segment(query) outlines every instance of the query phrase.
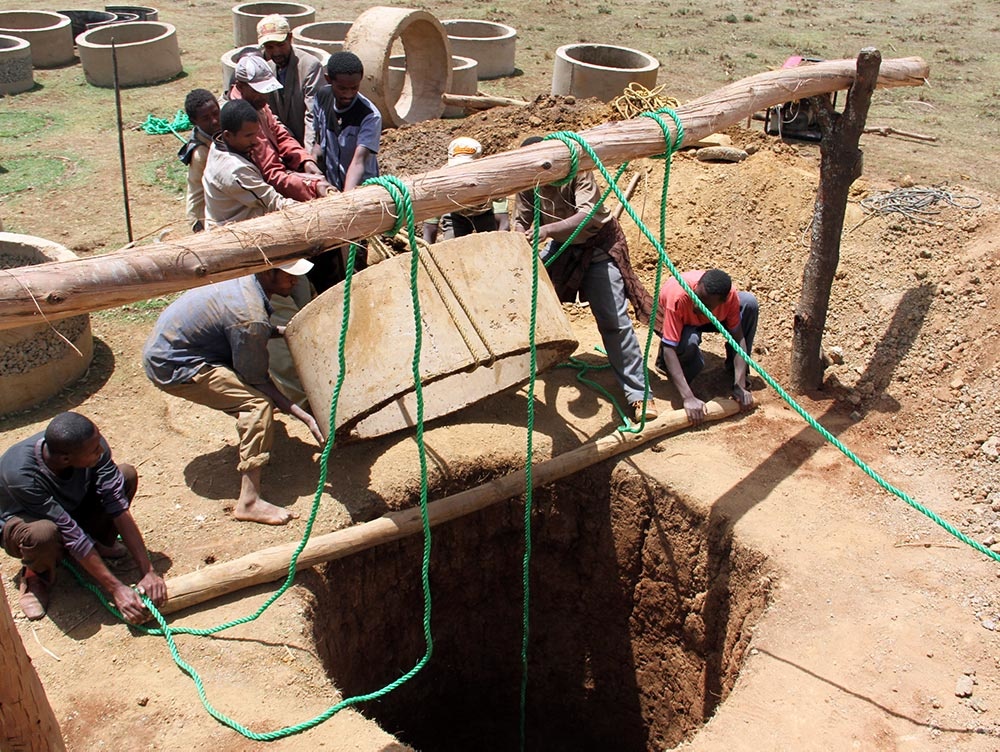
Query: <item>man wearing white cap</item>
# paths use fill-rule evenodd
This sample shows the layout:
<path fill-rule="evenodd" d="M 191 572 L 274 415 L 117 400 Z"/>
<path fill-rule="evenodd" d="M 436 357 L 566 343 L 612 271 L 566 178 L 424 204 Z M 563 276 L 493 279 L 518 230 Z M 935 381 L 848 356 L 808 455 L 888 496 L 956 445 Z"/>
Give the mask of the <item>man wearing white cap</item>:
<path fill-rule="evenodd" d="M 331 189 L 312 155 L 303 148 L 287 128 L 279 122 L 268 104 L 268 95 L 283 88 L 267 62 L 257 54 L 247 53 L 237 62 L 233 86 L 230 92 L 230 100 L 246 100 L 259 112 L 259 134 L 251 153 L 251 158 L 263 174 L 264 180 L 284 197 L 303 202 L 326 194 Z"/>
<path fill-rule="evenodd" d="M 268 461 L 273 439 L 273 416 L 275 408 L 304 422 L 320 445 L 325 441 L 314 418 L 279 391 L 269 375 L 268 341 L 284 335 L 284 327 L 273 327 L 270 321 L 272 295 L 289 295 L 299 278 L 313 267 L 309 260 L 300 259 L 251 275 L 208 285 L 185 292 L 161 313 L 143 351 L 145 373 L 157 387 L 167 393 L 224 412 L 237 418 L 241 491 L 233 512 L 235 519 L 274 525 L 284 525 L 299 516 L 264 500 L 261 495 L 261 470 Z"/>
<path fill-rule="evenodd" d="M 505 231 L 509 229 L 509 217 L 506 199 L 495 201 L 489 201 L 481 205 L 468 207 L 464 206 L 457 208 L 437 219 L 431 219 L 424 222 L 423 229 L 424 240 L 430 244 L 436 241 L 439 229 L 444 233 L 445 240 L 480 232 Z M 453 166 L 468 163 L 481 157 L 483 150 L 481 143 L 475 139 L 468 137 L 459 137 L 449 142 L 447 166 Z"/>
<path fill-rule="evenodd" d="M 279 121 L 285 125 L 296 139 L 307 151 L 311 151 L 315 143 L 312 111 L 317 90 L 324 83 L 322 62 L 310 53 L 293 48 L 290 24 L 282 15 L 272 14 L 261 19 L 257 26 L 258 41 L 266 59 L 272 64 L 277 80 L 283 86 L 268 95 L 269 105 Z"/>

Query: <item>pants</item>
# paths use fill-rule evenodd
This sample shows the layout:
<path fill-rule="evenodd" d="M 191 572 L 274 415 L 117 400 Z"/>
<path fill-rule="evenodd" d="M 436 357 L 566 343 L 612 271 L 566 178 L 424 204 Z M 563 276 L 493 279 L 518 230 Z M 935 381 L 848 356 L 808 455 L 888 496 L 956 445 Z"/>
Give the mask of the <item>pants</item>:
<path fill-rule="evenodd" d="M 632 403 L 644 400 L 645 388 L 642 351 L 628 313 L 624 282 L 620 271 L 614 261 L 607 258 L 589 264 L 580 287 L 582 297 L 590 302 L 590 307 L 596 321 L 610 365 L 624 391 L 627 402 Z"/>
<path fill-rule="evenodd" d="M 451 213 L 444 215 L 441 220 L 441 226 L 445 239 L 450 239 L 470 235 L 475 233 L 497 231 L 497 223 L 492 207 L 488 211 L 475 215 L 466 215 Z"/>
<path fill-rule="evenodd" d="M 237 418 L 237 430 L 239 438 L 239 458 L 238 471 L 242 473 L 267 465 L 273 441 L 273 425 L 274 405 L 269 397 L 241 381 L 233 371 L 224 367 L 203 367 L 190 382 L 161 387 L 167 393 L 226 413 Z"/>
<path fill-rule="evenodd" d="M 52 571 L 65 552 L 62 537 L 55 522 L 24 515 L 11 517 L 4 525 L 2 533 L 2 546 L 9 555 L 22 561 L 24 566 L 39 574 Z M 107 514 L 96 493 L 96 487 L 92 486 L 81 504 L 69 514 L 91 538 L 104 545 L 111 546 L 119 535 L 113 517 Z M 130 502 L 134 499 L 137 490 L 138 476 L 136 468 L 128 464 L 118 464 L 125 478 L 125 493 Z"/>
<path fill-rule="evenodd" d="M 700 349 L 702 333 L 718 331 L 711 323 L 700 326 L 683 326 L 680 340 L 675 350 L 686 380 L 690 383 L 704 368 L 704 356 Z M 738 295 L 740 306 L 740 320 L 746 344 L 747 353 L 751 355 L 757 326 L 759 311 L 757 298 L 751 293 L 739 290 Z M 735 350 L 727 343 L 726 348 L 726 368 L 731 369 L 734 365 Z M 665 371 L 664 348 L 670 347 L 661 341 L 657 364 Z"/>

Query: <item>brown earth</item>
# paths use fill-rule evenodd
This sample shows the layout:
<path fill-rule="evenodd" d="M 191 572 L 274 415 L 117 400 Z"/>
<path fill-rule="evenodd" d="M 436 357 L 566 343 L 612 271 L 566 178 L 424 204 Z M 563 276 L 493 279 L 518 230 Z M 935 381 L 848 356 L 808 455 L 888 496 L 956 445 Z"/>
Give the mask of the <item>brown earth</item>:
<path fill-rule="evenodd" d="M 747 416 L 655 442 L 618 463 L 613 472 L 667 487 L 716 535 L 727 534 L 766 560 L 770 608 L 758 623 L 732 624 L 746 639 L 746 663 L 732 690 L 690 745 L 699 749 L 998 749 L 1000 692 L 995 630 L 1000 619 L 996 566 L 875 485 L 757 381 L 758 410 Z M 1000 536 L 1000 473 L 995 451 L 999 410 L 996 318 L 1000 262 L 994 158 L 957 133 L 955 141 L 927 147 L 866 136 L 867 173 L 851 193 L 855 202 L 875 189 L 896 187 L 901 174 L 983 199 L 978 211 L 947 209 L 927 224 L 894 217 L 866 217 L 851 203 L 824 344 L 844 360 L 828 369 L 824 390 L 801 398 L 805 409 L 887 479 L 988 546 Z M 96 418 L 120 459 L 138 463 L 142 481 L 136 512 L 160 571 L 172 576 L 298 536 L 302 523 L 282 530 L 235 523 L 226 512 L 237 492 L 231 420 L 157 393 L 143 377 L 138 355 L 160 301 L 93 316 L 97 355 L 87 378 L 37 410 L 0 420 L 6 444 L 40 430 L 57 411 L 77 408 Z M 818 165 L 816 146 L 783 144 L 753 131 L 734 129 L 728 135 L 754 153 L 740 164 L 706 164 L 683 152 L 675 158 L 670 184 L 666 249 L 679 268 L 722 266 L 762 300 L 762 322 L 754 357 L 781 383 L 787 382 L 790 330 L 811 219 Z M 255 746 L 205 715 L 189 679 L 174 668 L 162 640 L 133 637 L 63 575 L 48 620 L 18 624 L 72 750 L 130 746 L 145 749 L 247 749 Z M 257 621 L 210 639 L 183 637 L 178 646 L 201 673 L 213 704 L 257 731 L 311 718 L 340 698 L 327 672 L 337 633 L 314 634 L 318 611 L 336 600 L 338 580 L 305 580 Z M 46 113 L 53 125 L 9 140 L 17 153 L 73 155 L 75 175 L 1 199 L 6 229 L 42 235 L 87 254 L 121 244 L 112 122 L 106 93 L 85 86 L 78 67 L 36 74 L 45 88 L 0 104 L 0 116 Z M 437 422 L 428 432 L 432 485 L 442 493 L 519 465 L 524 452 L 524 392 L 516 389 Z M 412 503 L 418 478 L 411 438 L 392 437 L 336 450 L 315 530 L 333 530 Z M 479 137 L 490 150 L 509 148 L 530 132 L 586 127 L 602 120 L 601 106 L 543 99 L 528 111 L 505 108 L 462 121 L 420 125 L 386 134 L 382 165 L 399 175 L 439 165 L 447 141 L 457 133 Z M 218 54 L 228 47 L 228 9 L 210 3 L 164 4 L 160 12 L 182 30 L 187 79 L 126 94 L 126 117 L 140 121 L 148 109 L 167 116 L 191 87 L 216 84 Z M 610 434 L 617 422 L 608 404 L 558 369 L 541 380 L 537 429 L 540 454 L 563 452 L 588 437 Z M 133 214 L 140 235 L 182 222 L 183 205 L 172 166 L 173 138 L 127 133 L 133 171 Z M 315 488 L 317 449 L 300 423 L 285 421 L 266 480 L 273 501 L 306 513 Z M 376 634 L 359 660 L 373 668 L 397 668 L 397 644 L 419 642 L 419 608 L 385 625 L 380 601 L 356 603 L 339 650 L 362 644 L 365 629 Z M 403 749 L 354 711 L 345 711 L 313 731 L 276 744 L 280 748 Z M 898 2 L 889 25 L 899 54 L 914 54 L 924 33 L 958 56 L 945 37 L 966 31 L 990 6 L 966 2 L 945 25 L 930 15 L 902 33 L 899 22 L 919 4 Z M 534 32 L 525 15 L 506 22 L 521 23 L 526 76 L 486 85 L 488 90 L 533 98 L 548 66 Z M 272 589 L 260 588 L 177 618 L 177 624 L 206 627 L 253 611 Z M 634 202 L 655 233 L 663 164 L 642 159 L 631 166 L 645 175 Z M 748 8 L 761 20 L 722 26 L 793 35 L 803 30 L 803 11 L 786 12 Z M 634 263 L 651 288 L 656 256 L 628 222 Z M 568 306 L 585 355 L 598 340 L 589 311 Z M 870 121 L 904 109 L 914 93 L 885 102 L 880 94 Z M 689 94 L 705 93 L 719 74 L 715 67 L 685 81 Z M 679 407 L 674 389 L 651 373 L 656 398 Z M 828 48 L 848 47 L 866 20 L 858 18 Z M 636 14 L 636 35 L 665 7 L 649 5 Z M 725 394 L 723 381 L 708 373 L 701 386 L 706 396 Z M 976 679 L 971 698 L 955 696 L 956 681 L 970 673 Z M 5 557 L 0 565 L 12 603 L 14 563 Z M 415 562 L 394 572 L 409 587 L 419 574 Z M 977 53 L 983 68 L 995 65 L 995 53 L 983 45 Z M 706 698 L 689 712 L 713 709 L 722 697 Z M 967 71 L 971 92 L 981 70 Z M 670 676 L 678 662 L 651 673 Z M 737 57 L 734 74 L 752 63 Z M 950 73 L 959 64 L 935 60 Z"/>

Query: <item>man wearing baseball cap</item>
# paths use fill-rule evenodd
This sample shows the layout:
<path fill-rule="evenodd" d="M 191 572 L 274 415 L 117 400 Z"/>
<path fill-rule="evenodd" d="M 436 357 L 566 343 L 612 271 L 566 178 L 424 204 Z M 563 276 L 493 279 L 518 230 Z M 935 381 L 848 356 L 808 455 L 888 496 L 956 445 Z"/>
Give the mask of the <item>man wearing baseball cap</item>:
<path fill-rule="evenodd" d="M 423 229 L 424 240 L 430 244 L 436 241 L 439 229 L 443 232 L 445 240 L 480 232 L 505 231 L 509 229 L 509 218 L 506 198 L 496 201 L 489 201 L 482 205 L 457 208 L 438 219 L 431 219 L 424 222 Z M 470 137 L 458 137 L 449 143 L 447 166 L 454 166 L 469 163 L 481 157 L 484 150 L 480 142 Z"/>
<path fill-rule="evenodd" d="M 188 290 L 162 312 L 143 350 L 144 370 L 154 385 L 168 394 L 227 413 L 237 419 L 241 489 L 233 513 L 235 519 L 282 526 L 298 516 L 261 498 L 261 471 L 268 462 L 273 439 L 273 417 L 275 409 L 290 414 L 304 423 L 321 446 L 325 440 L 313 416 L 284 395 L 275 385 L 269 373 L 268 341 L 284 335 L 284 327 L 274 327 L 270 321 L 272 295 L 289 296 L 298 279 L 313 267 L 310 261 L 302 259 L 271 267 L 259 273 Z"/>
<path fill-rule="evenodd" d="M 286 19 L 277 13 L 261 18 L 257 26 L 258 42 L 265 58 L 269 61 L 281 88 L 268 93 L 269 105 L 279 121 L 285 125 L 300 144 L 310 153 L 315 143 L 312 111 L 317 90 L 324 83 L 322 62 L 310 53 L 295 48 L 292 43 L 291 29 Z"/>
<path fill-rule="evenodd" d="M 259 114 L 259 134 L 251 153 L 251 158 L 263 174 L 265 181 L 286 198 L 305 201 L 324 195 L 330 191 L 330 186 L 323 177 L 315 160 L 296 140 L 289 130 L 277 120 L 268 103 L 268 95 L 283 88 L 268 63 L 258 54 L 247 52 L 237 63 L 233 85 L 229 95 L 230 100 L 247 100 Z"/>

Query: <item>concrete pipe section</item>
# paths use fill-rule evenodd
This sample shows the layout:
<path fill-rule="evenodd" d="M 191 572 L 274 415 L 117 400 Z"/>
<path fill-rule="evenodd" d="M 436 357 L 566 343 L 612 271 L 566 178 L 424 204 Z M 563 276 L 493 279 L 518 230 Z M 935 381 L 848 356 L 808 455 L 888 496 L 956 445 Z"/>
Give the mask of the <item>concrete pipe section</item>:
<path fill-rule="evenodd" d="M 263 17 L 273 14 L 279 14 L 286 18 L 292 30 L 304 24 L 312 24 L 315 20 L 315 10 L 312 6 L 291 2 L 249 2 L 236 5 L 232 8 L 233 21 L 234 43 L 237 48 L 257 44 L 257 35 L 256 28 L 257 24 Z"/>
<path fill-rule="evenodd" d="M 32 60 L 30 44 L 22 38 L 6 35 L 0 35 L 0 94 L 7 95 L 18 93 L 31 89 L 34 85 Z"/>
<path fill-rule="evenodd" d="M 116 22 L 118 19 L 115 13 L 99 10 L 73 9 L 69 10 L 60 10 L 57 12 L 70 18 L 72 32 L 74 39 L 89 29 Z"/>
<path fill-rule="evenodd" d="M 499 23 L 469 19 L 450 19 L 442 22 L 446 29 L 453 54 L 471 58 L 478 61 L 478 78 L 482 80 L 510 76 L 515 72 L 515 51 L 518 32 L 512 27 Z"/>
<path fill-rule="evenodd" d="M 462 95 L 476 95 L 478 91 L 477 61 L 471 58 L 452 55 L 452 83 L 447 93 Z M 390 56 L 389 81 L 387 89 L 389 101 L 395 101 L 399 96 L 405 84 L 406 68 L 406 56 Z M 445 106 L 442 117 L 449 118 L 458 118 L 467 115 L 464 107 Z"/>
<path fill-rule="evenodd" d="M 222 92 L 228 92 L 232 85 L 236 67 L 238 55 L 247 47 L 240 47 L 229 50 L 221 56 L 220 60 L 222 69 Z M 295 50 L 307 52 L 315 57 L 325 66 L 330 54 L 325 50 L 317 47 L 295 44 L 293 46 Z M 256 45 L 248 45 L 256 48 Z"/>
<path fill-rule="evenodd" d="M 353 22 L 338 21 L 308 23 L 292 30 L 293 44 L 300 44 L 323 49 L 331 54 L 342 50 L 344 42 Z"/>
<path fill-rule="evenodd" d="M 158 9 L 146 6 L 116 6 L 105 6 L 105 10 L 117 15 L 124 14 L 133 14 L 137 16 L 137 20 L 144 21 L 159 21 Z"/>
<path fill-rule="evenodd" d="M 425 420 L 441 417 L 530 378 L 529 334 L 532 250 L 522 234 L 496 232 L 476 234 L 435 244 L 430 254 L 422 250 L 417 282 L 423 323 L 421 366 Z M 414 342 L 409 253 L 382 262 L 354 277 L 351 292 L 351 316 L 345 343 L 347 371 L 338 405 L 336 431 L 338 439 L 376 437 L 416 425 L 415 387 L 410 363 Z M 343 285 L 336 285 L 304 307 L 287 326 L 286 338 L 298 373 L 321 429 L 329 436 L 328 414 L 331 396 L 338 377 L 337 333 L 342 327 Z M 571 326 L 543 269 L 539 268 L 540 279 L 537 308 L 537 371 L 542 371 L 566 359 L 577 347 Z"/>
<path fill-rule="evenodd" d="M 0 416 L 32 407 L 55 395 L 82 376 L 90 365 L 93 355 L 93 345 L 89 315 L 84 314 L 73 317 L 0 331 L 0 381 L 4 385 L 0 392 Z M 77 259 L 76 255 L 61 245 L 38 237 L 0 232 L 0 269 L 22 267 L 54 261 L 69 261 Z"/>
<path fill-rule="evenodd" d="M 353 24 L 344 44 L 344 49 L 355 53 L 363 62 L 365 74 L 360 89 L 379 109 L 385 126 L 395 127 L 441 117 L 445 108 L 440 96 L 449 90 L 451 83 L 451 56 L 445 29 L 437 18 L 425 11 L 400 8 L 376 6 L 362 13 Z M 404 55 L 421 63 L 404 80 L 402 90 L 396 99 L 389 92 L 389 60 L 396 42 L 401 43 Z"/>
<path fill-rule="evenodd" d="M 61 66 L 74 62 L 75 58 L 73 37 L 70 18 L 58 13 L 47 11 L 10 10 L 0 12 L 0 34 L 15 36 L 28 42 L 31 46 L 33 67 L 38 68 L 49 68 Z"/>
<path fill-rule="evenodd" d="M 146 85 L 170 80 L 182 72 L 182 68 L 175 26 L 160 22 L 132 22 L 99 27 L 86 32 L 77 38 L 78 51 L 87 81 L 94 86 L 109 88 L 114 86 L 111 42 L 115 42 L 119 84 L 123 87 Z"/>
<path fill-rule="evenodd" d="M 551 92 L 557 95 L 572 95 L 580 98 L 595 97 L 607 103 L 620 95 L 633 81 L 649 89 L 655 88 L 660 61 L 645 53 L 629 48 L 608 45 L 590 44 L 575 44 L 558 47 L 556 54 Z"/>

